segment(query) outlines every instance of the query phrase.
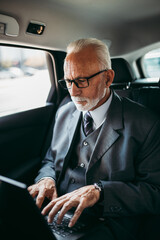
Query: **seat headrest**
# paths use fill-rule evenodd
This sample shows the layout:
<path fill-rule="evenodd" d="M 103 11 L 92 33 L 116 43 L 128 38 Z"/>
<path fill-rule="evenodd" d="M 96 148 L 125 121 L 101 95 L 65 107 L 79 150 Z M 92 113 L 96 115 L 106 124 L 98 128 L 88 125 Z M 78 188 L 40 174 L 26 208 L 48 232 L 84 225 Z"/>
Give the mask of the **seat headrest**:
<path fill-rule="evenodd" d="M 134 75 L 131 68 L 129 64 L 125 59 L 121 58 L 113 58 L 111 59 L 112 67 L 113 71 L 114 69 L 115 75 L 113 83 L 123 83 L 130 82 L 134 80 Z"/>

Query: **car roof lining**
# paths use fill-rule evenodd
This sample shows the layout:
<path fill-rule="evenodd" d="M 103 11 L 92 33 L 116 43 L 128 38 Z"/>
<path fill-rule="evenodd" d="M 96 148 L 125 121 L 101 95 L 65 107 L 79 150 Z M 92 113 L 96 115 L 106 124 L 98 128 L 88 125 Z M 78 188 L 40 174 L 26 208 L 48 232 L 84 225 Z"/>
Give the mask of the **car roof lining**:
<path fill-rule="evenodd" d="M 8 40 L 20 44 L 31 44 L 36 46 L 61 49 L 65 50 L 69 42 L 79 38 L 88 37 L 95 37 L 105 41 L 110 40 L 111 44 L 110 52 L 112 56 L 128 52 L 152 43 L 159 41 L 159 23 L 160 19 L 159 10 L 159 0 L 143 0 L 141 1 L 137 0 L 133 1 L 123 0 L 116 1 L 110 0 L 102 0 L 98 1 L 94 0 L 81 1 L 67 0 L 69 1 L 61 0 L 28 0 L 27 2 L 20 0 L 7 0 L 1 1 L 0 12 L 1 14 L 5 14 L 15 18 L 19 24 L 19 35 L 16 39 L 11 37 L 9 39 L 7 36 L 1 35 L 1 42 L 4 42 Z M 31 35 L 26 33 L 26 30 L 29 22 L 34 20 L 47 24 L 44 33 L 40 36 Z"/>

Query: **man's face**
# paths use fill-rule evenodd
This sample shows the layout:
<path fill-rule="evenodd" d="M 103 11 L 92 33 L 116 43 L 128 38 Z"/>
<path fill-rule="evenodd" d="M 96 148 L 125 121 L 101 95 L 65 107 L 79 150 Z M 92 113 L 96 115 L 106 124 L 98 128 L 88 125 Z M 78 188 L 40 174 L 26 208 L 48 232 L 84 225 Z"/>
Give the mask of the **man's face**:
<path fill-rule="evenodd" d="M 107 81 L 107 72 L 103 72 L 89 80 L 89 86 L 86 88 L 78 88 L 73 82 L 70 90 L 69 88 L 69 92 L 74 103 L 79 111 L 89 111 L 93 110 L 101 105 L 106 101 L 109 96 L 110 91 L 106 83 Z M 100 69 L 100 65 L 97 60 L 96 54 L 92 47 L 88 47 L 77 53 L 73 53 L 67 56 L 64 66 L 65 78 L 72 80 L 79 77 L 88 77 L 104 69 Z M 111 71 L 113 70 L 108 70 Z"/>

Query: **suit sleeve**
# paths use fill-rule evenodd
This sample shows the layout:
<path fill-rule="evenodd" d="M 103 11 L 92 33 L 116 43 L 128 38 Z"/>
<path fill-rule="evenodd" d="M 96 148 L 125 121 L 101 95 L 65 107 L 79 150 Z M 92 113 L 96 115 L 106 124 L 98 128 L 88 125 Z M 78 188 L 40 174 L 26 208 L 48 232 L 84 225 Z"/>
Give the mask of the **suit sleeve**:
<path fill-rule="evenodd" d="M 38 175 L 35 180 L 35 182 L 38 182 L 40 179 L 48 177 L 54 179 L 56 182 L 56 177 L 55 173 L 54 162 L 52 154 L 51 146 L 48 150 L 46 155 L 43 161 L 42 160 L 42 165 L 38 173 Z"/>
<path fill-rule="evenodd" d="M 56 181 L 58 177 L 58 175 L 62 167 L 63 163 L 65 157 L 69 147 L 68 144 L 68 135 L 63 133 L 67 133 L 67 129 L 69 120 L 73 109 L 70 102 L 65 105 L 61 106 L 58 110 L 55 117 L 55 123 L 54 125 L 52 139 L 50 147 L 47 152 L 45 157 L 42 161 L 42 164 L 35 181 L 36 182 L 43 178 L 47 177 L 52 178 Z M 58 172 L 57 169 L 57 164 L 58 166 Z"/>
<path fill-rule="evenodd" d="M 102 181 L 103 186 L 104 190 L 104 216 L 130 216 L 140 214 L 160 214 L 160 123 L 158 120 L 151 128 L 142 145 L 136 160 L 135 161 L 136 176 L 134 182 L 108 181 Z"/>

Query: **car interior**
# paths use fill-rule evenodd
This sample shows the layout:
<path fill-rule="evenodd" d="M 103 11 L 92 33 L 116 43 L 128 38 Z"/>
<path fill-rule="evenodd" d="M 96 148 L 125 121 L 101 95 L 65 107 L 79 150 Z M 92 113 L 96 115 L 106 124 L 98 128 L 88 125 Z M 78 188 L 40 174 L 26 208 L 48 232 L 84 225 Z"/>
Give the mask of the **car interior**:
<path fill-rule="evenodd" d="M 70 100 L 68 92 L 60 87 L 58 80 L 63 78 L 63 65 L 66 54 L 66 47 L 72 41 L 82 38 L 92 37 L 97 38 L 103 41 L 108 45 L 111 55 L 112 67 L 115 72 L 115 77 L 111 87 L 120 95 L 144 105 L 160 116 L 160 43 L 159 34 L 160 12 L 160 4 L 159 0 L 136 0 L 132 1 L 124 0 L 115 1 L 111 0 L 102 0 L 98 1 L 92 0 L 26 0 L 0 0 L 0 175 L 8 177 L 25 183 L 29 185 L 33 183 L 51 141 L 54 122 L 56 112 L 59 106 Z"/>

